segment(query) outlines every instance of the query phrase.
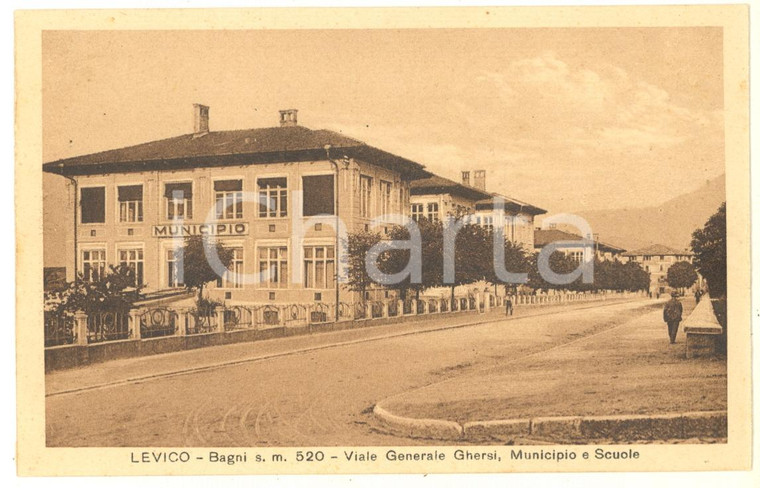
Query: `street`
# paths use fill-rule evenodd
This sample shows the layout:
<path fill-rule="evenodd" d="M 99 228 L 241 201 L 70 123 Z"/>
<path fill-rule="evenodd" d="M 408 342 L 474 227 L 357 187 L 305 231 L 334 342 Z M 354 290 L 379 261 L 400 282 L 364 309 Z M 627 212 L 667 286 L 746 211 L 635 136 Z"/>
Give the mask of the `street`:
<path fill-rule="evenodd" d="M 517 317 L 486 324 L 378 339 L 209 369 L 182 375 L 166 376 L 69 393 L 56 394 L 46 398 L 47 445 L 52 446 L 301 446 L 439 444 L 441 441 L 426 441 L 386 435 L 372 428 L 371 407 L 377 402 L 412 389 L 508 362 L 619 326 L 663 305 L 650 299 L 617 303 L 598 303 L 587 307 L 564 310 L 559 306 L 554 313 L 528 317 Z M 217 347 L 187 353 L 187 368 L 194 368 L 193 358 L 200 354 L 213 354 Z M 83 373 L 100 366 L 95 365 L 79 371 Z"/>

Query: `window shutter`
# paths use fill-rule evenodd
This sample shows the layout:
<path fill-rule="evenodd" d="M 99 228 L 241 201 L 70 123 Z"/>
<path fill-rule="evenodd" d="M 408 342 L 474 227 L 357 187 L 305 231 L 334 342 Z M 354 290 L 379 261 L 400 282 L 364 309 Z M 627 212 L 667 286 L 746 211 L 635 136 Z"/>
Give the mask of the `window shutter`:
<path fill-rule="evenodd" d="M 320 214 L 334 215 L 334 175 L 319 175 L 317 176 L 303 176 L 303 216 L 312 216 Z"/>
<path fill-rule="evenodd" d="M 131 186 L 122 186 L 118 187 L 118 200 L 121 202 L 142 200 L 143 193 L 143 189 L 142 185 L 133 185 Z"/>
<path fill-rule="evenodd" d="M 214 191 L 242 191 L 242 180 L 221 180 L 214 182 Z"/>
<path fill-rule="evenodd" d="M 182 198 L 187 199 L 192 199 L 192 183 L 166 183 L 165 186 L 165 197 L 172 199 L 174 191 L 179 191 L 183 192 Z"/>

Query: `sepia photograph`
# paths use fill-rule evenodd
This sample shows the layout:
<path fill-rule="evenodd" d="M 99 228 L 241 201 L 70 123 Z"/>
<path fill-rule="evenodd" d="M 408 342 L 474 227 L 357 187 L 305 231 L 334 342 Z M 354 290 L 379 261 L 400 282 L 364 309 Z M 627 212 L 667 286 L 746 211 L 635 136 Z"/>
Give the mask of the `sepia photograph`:
<path fill-rule="evenodd" d="M 17 28 L 34 39 L 27 64 L 37 102 L 29 107 L 35 151 L 19 155 L 17 171 L 27 171 L 38 230 L 26 236 L 35 256 L 18 267 L 35 285 L 17 299 L 37 311 L 18 338 L 35 410 L 33 457 L 104 451 L 114 465 L 60 468 L 68 474 L 154 473 L 560 471 L 747 469 L 750 457 L 749 270 L 736 264 L 749 261 L 749 189 L 746 7 L 625 8 L 604 18 L 599 10 L 567 9 L 569 18 L 590 20 L 563 25 L 528 10 L 519 23 L 509 10 L 459 9 L 460 14 L 483 22 L 476 29 L 450 10 L 397 11 L 352 22 L 347 9 L 324 10 L 325 22 L 259 10 L 203 18 L 199 11 L 162 15 L 102 11 L 69 18 L 52 12 L 17 14 Z M 652 25 L 615 19 L 643 18 L 652 8 Z M 59 469 L 36 463 L 29 473 Z M 327 13 L 348 16 L 344 26 Z"/>

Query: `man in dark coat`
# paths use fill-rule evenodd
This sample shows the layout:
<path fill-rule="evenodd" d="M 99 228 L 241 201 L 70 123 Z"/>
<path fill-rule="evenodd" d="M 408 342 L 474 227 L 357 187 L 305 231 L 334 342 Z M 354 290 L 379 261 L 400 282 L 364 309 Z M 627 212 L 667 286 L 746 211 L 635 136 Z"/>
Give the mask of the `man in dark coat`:
<path fill-rule="evenodd" d="M 663 313 L 663 318 L 668 326 L 668 332 L 671 344 L 675 343 L 677 331 L 682 318 L 683 308 L 677 297 L 677 293 L 673 292 L 671 300 L 666 303 Z"/>

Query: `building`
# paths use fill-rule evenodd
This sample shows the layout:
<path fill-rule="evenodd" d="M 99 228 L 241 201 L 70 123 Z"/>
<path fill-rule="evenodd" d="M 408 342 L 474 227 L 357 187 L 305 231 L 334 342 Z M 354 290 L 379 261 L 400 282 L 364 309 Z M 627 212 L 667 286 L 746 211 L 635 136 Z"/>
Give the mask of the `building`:
<path fill-rule="evenodd" d="M 416 180 L 411 183 L 410 212 L 412 219 L 417 220 L 423 217 L 433 221 L 443 220 L 448 216 L 458 217 L 467 214 L 474 214 L 477 224 L 493 228 L 496 225 L 501 225 L 508 239 L 523 246 L 525 250 L 533 251 L 533 229 L 535 216 L 546 213 L 545 210 L 503 195 L 486 191 L 486 171 L 476 170 L 470 186 L 470 171 L 462 171 L 462 184 L 436 175 L 426 179 Z M 501 205 L 502 210 L 494 213 L 494 204 Z"/>
<path fill-rule="evenodd" d="M 534 232 L 534 242 L 535 248 L 538 252 L 548 244 L 565 241 L 581 241 L 584 239 L 579 235 L 555 228 L 543 229 L 537 228 Z M 597 259 L 610 261 L 620 259 L 623 254 L 626 250 L 622 248 L 600 241 L 594 236 L 590 236 L 594 249 L 594 254 Z M 572 246 L 564 246 L 559 245 L 557 250 L 570 257 L 577 262 L 582 262 L 584 253 L 583 248 Z"/>
<path fill-rule="evenodd" d="M 448 216 L 459 216 L 475 213 L 476 203 L 482 199 L 490 197 L 488 193 L 477 188 L 461 184 L 443 177 L 434 175 L 428 178 L 413 181 L 410 186 L 410 214 L 413 220 L 417 221 L 423 217 L 435 222 L 444 220 Z"/>
<path fill-rule="evenodd" d="M 668 270 L 674 263 L 683 261 L 692 262 L 693 256 L 693 252 L 686 250 L 677 250 L 660 244 L 656 244 L 641 249 L 625 252 L 623 255 L 627 260 L 639 263 L 645 271 L 650 272 L 650 292 L 655 293 L 666 293 L 669 289 L 667 282 L 667 274 Z"/>
<path fill-rule="evenodd" d="M 174 252 L 179 238 L 194 235 L 210 235 L 235 252 L 230 271 L 209 290 L 211 298 L 244 303 L 296 303 L 353 301 L 350 293 L 336 285 L 336 263 L 341 259 L 334 225 L 339 219 L 349 232 L 368 229 L 373 218 L 390 213 L 406 213 L 409 206 L 410 182 L 431 176 L 422 165 L 328 130 L 312 130 L 297 124 L 297 110 L 280 110 L 279 127 L 211 132 L 209 128 L 209 108 L 196 103 L 193 114 L 194 132 L 153 142 L 45 163 L 44 171 L 67 177 L 75 203 L 75 230 L 67 270 L 77 270 L 86 279 L 94 279 L 111 265 L 126 264 L 135 270 L 136 282 L 150 292 L 183 287 Z"/>

